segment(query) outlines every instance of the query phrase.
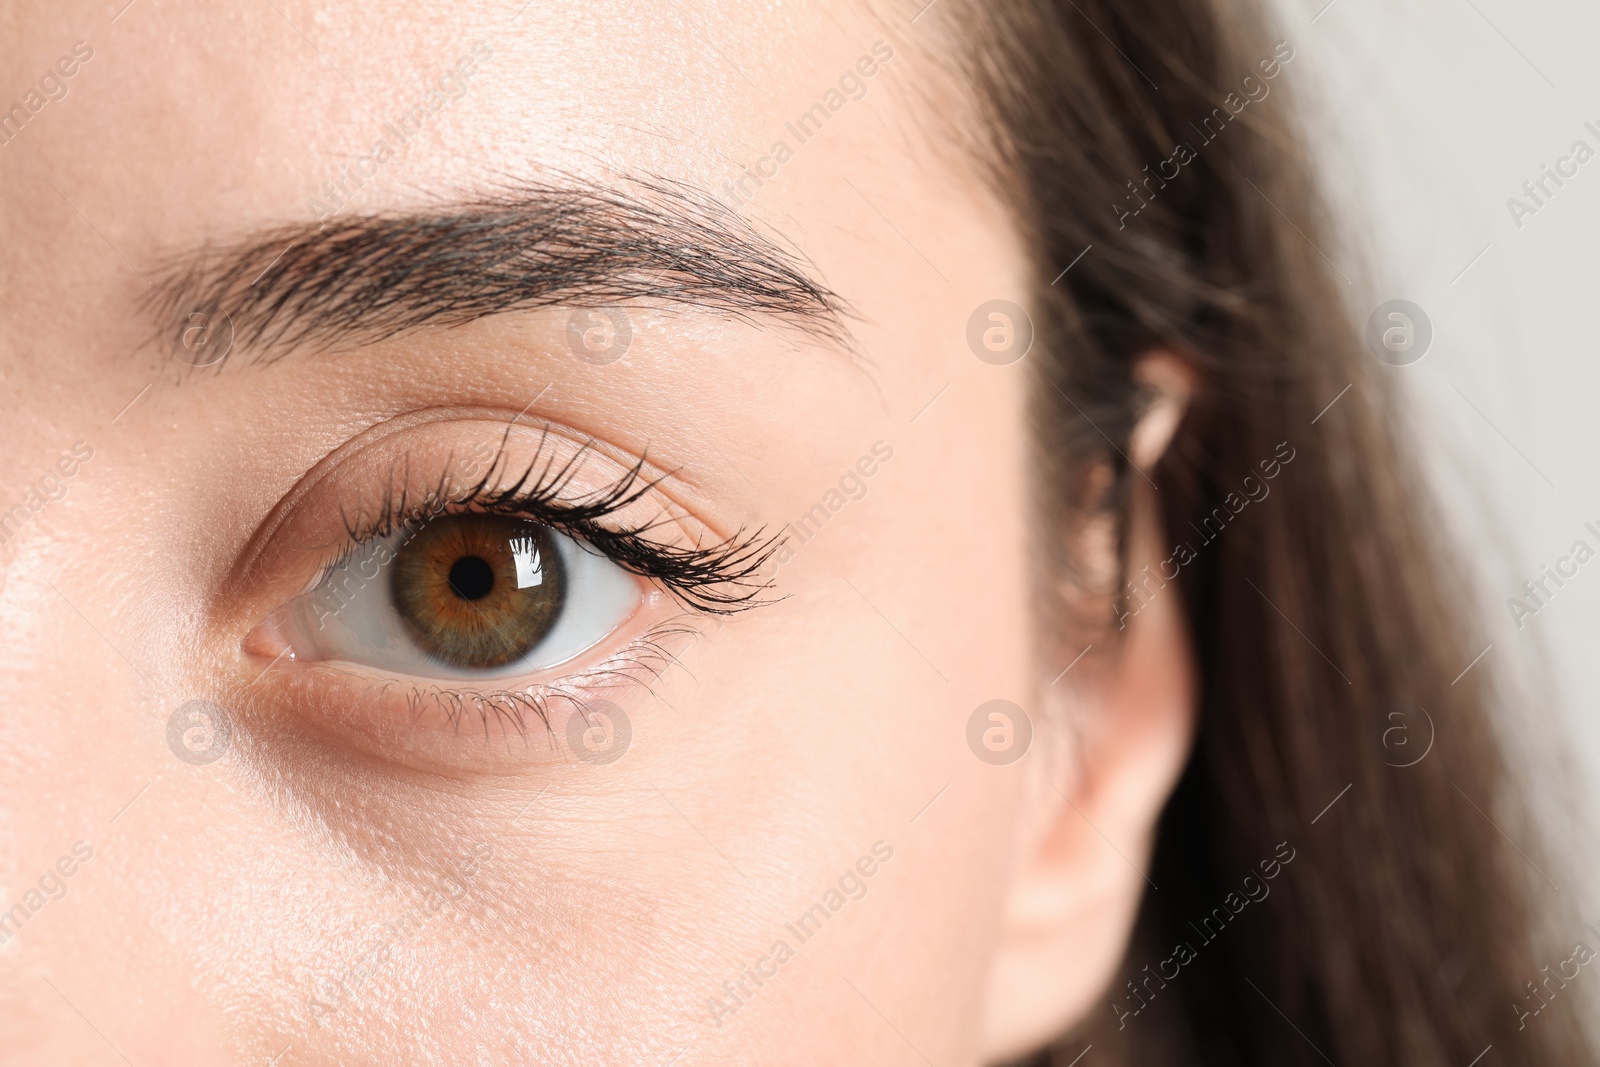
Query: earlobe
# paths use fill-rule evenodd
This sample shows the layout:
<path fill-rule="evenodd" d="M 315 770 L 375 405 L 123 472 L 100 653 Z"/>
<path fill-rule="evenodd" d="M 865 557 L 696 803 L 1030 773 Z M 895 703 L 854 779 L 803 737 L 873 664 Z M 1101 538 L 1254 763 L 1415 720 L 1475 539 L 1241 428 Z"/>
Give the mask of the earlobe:
<path fill-rule="evenodd" d="M 1041 1046 L 1096 1008 L 1098 994 L 1113 984 L 1142 896 L 1150 884 L 1147 873 L 1158 818 L 1187 761 L 1195 729 L 1196 687 L 1193 653 L 1177 584 L 1162 582 L 1120 634 L 1113 630 L 1090 659 L 1059 683 L 1071 705 L 1051 727 L 1071 732 L 1071 752 L 1053 765 L 1038 767 L 1040 783 L 1025 814 L 1028 838 L 1006 901 L 1001 940 L 993 962 L 986 1006 L 985 1053 L 991 1061 L 1019 1055 Z M 1194 384 L 1189 372 L 1172 356 L 1169 363 L 1151 368 L 1141 380 L 1156 395 L 1131 440 L 1130 459 L 1138 466 L 1153 465 L 1175 432 Z M 1161 560 L 1159 503 L 1148 483 L 1137 479 L 1130 517 L 1130 572 Z M 1043 757 L 1053 746 L 1039 746 Z"/>

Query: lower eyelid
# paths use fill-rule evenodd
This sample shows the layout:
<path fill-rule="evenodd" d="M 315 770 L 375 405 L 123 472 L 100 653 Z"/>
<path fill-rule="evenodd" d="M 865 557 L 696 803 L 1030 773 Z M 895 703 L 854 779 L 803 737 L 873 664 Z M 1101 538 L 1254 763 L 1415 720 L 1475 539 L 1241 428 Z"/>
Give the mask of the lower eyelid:
<path fill-rule="evenodd" d="M 700 631 L 680 623 L 666 622 L 651 628 L 597 663 L 564 678 L 520 688 L 499 690 L 444 686 L 435 683 L 412 688 L 405 698 L 413 709 L 435 707 L 456 727 L 477 720 L 479 725 L 489 726 L 491 718 L 510 725 L 522 736 L 536 727 L 551 728 L 551 711 L 561 706 L 583 706 L 602 692 L 629 686 L 651 691 L 653 686 L 678 660 L 667 644 Z"/>
<path fill-rule="evenodd" d="M 563 738 L 571 715 L 585 716 L 597 702 L 646 704 L 658 684 L 703 630 L 697 619 L 681 611 L 672 611 L 593 664 L 571 674 L 504 688 L 444 685 L 434 680 L 386 676 L 349 664 L 278 662 L 261 675 L 261 684 L 251 688 L 264 716 L 289 710 L 335 744 L 360 748 L 383 760 L 450 775 L 521 774 L 536 766 L 570 763 L 574 758 Z M 668 603 L 657 596 L 656 609 Z"/>

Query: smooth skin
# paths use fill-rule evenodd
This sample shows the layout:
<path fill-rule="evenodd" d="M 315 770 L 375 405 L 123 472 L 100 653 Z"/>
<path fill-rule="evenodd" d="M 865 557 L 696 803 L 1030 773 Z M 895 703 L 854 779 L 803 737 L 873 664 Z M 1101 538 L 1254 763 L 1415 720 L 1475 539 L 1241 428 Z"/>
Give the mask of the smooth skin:
<path fill-rule="evenodd" d="M 839 2 L 326 5 L 295 0 L 226 4 L 18 3 L 0 15 L 0 94 L 19 99 L 82 40 L 94 53 L 0 151 L 0 514 L 56 473 L 59 486 L 0 549 L 0 910 L 23 903 L 25 920 L 0 949 L 0 1063 L 977 1064 L 1042 1043 L 1098 1003 L 1126 944 L 1156 817 L 1180 770 L 1192 735 L 1193 679 L 1174 590 L 1138 614 L 1114 658 L 1099 649 L 1063 677 L 1084 642 L 1038 629 L 1024 406 L 1031 361 L 994 367 L 967 347 L 967 318 L 984 301 L 1025 298 L 1023 235 L 957 145 L 963 107 L 933 14 Z M 643 458 L 667 477 L 656 502 L 691 538 L 797 521 L 882 441 L 893 455 L 776 573 L 773 602 L 721 619 L 687 614 L 642 580 L 634 635 L 653 618 L 685 623 L 658 678 L 605 693 L 626 711 L 633 737 L 621 759 L 591 764 L 563 748 L 570 705 L 518 736 L 406 713 L 373 678 L 292 657 L 266 620 L 307 587 L 344 535 L 340 509 L 368 503 L 403 459 L 423 478 L 515 428 L 513 450 L 547 424 L 560 442 L 595 441 L 596 476 Z M 308 203 L 480 40 L 493 55 L 351 199 L 344 215 L 429 208 L 519 180 L 665 178 L 718 194 L 882 40 L 894 55 L 737 210 L 850 305 L 848 345 L 759 317 L 638 302 L 627 356 L 602 366 L 573 357 L 563 308 L 511 313 L 373 342 L 195 371 L 177 358 L 144 304 L 172 256 L 317 217 Z M 994 767 L 967 747 L 968 717 L 995 698 L 1028 710 L 1036 738 L 1020 762 Z M 227 708 L 233 736 L 223 757 L 201 766 L 176 758 L 166 731 L 175 708 L 199 698 Z M 1146 467 L 1159 455 L 1186 384 L 1158 357 L 1147 368 L 1169 401 L 1133 456 Z M 802 942 L 785 927 L 865 868 L 818 933 Z M 1154 561 L 1155 502 L 1141 497 L 1134 543 Z M 57 460 L 81 441 L 93 455 L 66 478 Z"/>

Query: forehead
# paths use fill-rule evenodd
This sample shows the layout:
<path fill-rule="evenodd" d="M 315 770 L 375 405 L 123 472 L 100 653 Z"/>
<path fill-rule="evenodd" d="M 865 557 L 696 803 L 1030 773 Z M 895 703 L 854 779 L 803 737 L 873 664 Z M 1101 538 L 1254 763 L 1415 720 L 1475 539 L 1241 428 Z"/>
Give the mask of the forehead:
<path fill-rule="evenodd" d="M 861 3 L 528 2 L 337 5 L 290 0 L 234 5 L 135 0 L 130 6 L 23 4 L 11 10 L 1 66 L 10 76 L 0 91 L 44 101 L 0 151 L 0 166 L 33 166 L 90 219 L 106 218 L 138 247 L 174 246 L 284 220 L 314 220 L 326 210 L 371 211 L 479 191 L 496 180 L 544 174 L 647 174 L 699 186 L 742 207 L 757 189 L 749 175 L 781 169 L 781 181 L 766 180 L 751 210 L 782 215 L 799 189 L 873 165 L 872 145 L 904 141 L 909 112 L 904 22 L 881 21 Z"/>
<path fill-rule="evenodd" d="M 963 339 L 970 311 L 992 298 L 1023 299 L 1026 263 L 1016 229 L 950 131 L 960 122 L 961 92 L 950 85 L 934 18 L 834 0 L 469 3 L 334 5 L 308 0 L 267 0 L 246 5 L 137 0 L 117 10 L 95 3 L 17 5 L 0 14 L 1 101 L 22 100 L 21 121 L 0 130 L 0 272 L 0 359 L 21 387 L 0 403 L 9 418 L 40 425 L 71 407 L 117 412 L 158 373 L 160 327 L 147 306 L 166 265 L 205 247 L 229 247 L 280 227 L 397 212 L 423 213 L 536 181 L 615 187 L 637 177 L 694 190 L 760 229 L 853 311 L 853 339 L 885 373 L 971 358 Z"/>

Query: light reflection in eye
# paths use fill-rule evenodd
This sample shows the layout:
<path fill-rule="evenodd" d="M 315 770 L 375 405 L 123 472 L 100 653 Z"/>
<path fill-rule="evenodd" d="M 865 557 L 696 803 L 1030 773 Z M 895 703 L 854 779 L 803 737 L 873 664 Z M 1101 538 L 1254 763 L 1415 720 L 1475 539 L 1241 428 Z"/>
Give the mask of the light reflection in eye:
<path fill-rule="evenodd" d="M 516 576 L 516 586 L 518 590 L 541 585 L 543 581 L 543 563 L 538 546 L 530 536 L 512 539 L 511 546 Z"/>

